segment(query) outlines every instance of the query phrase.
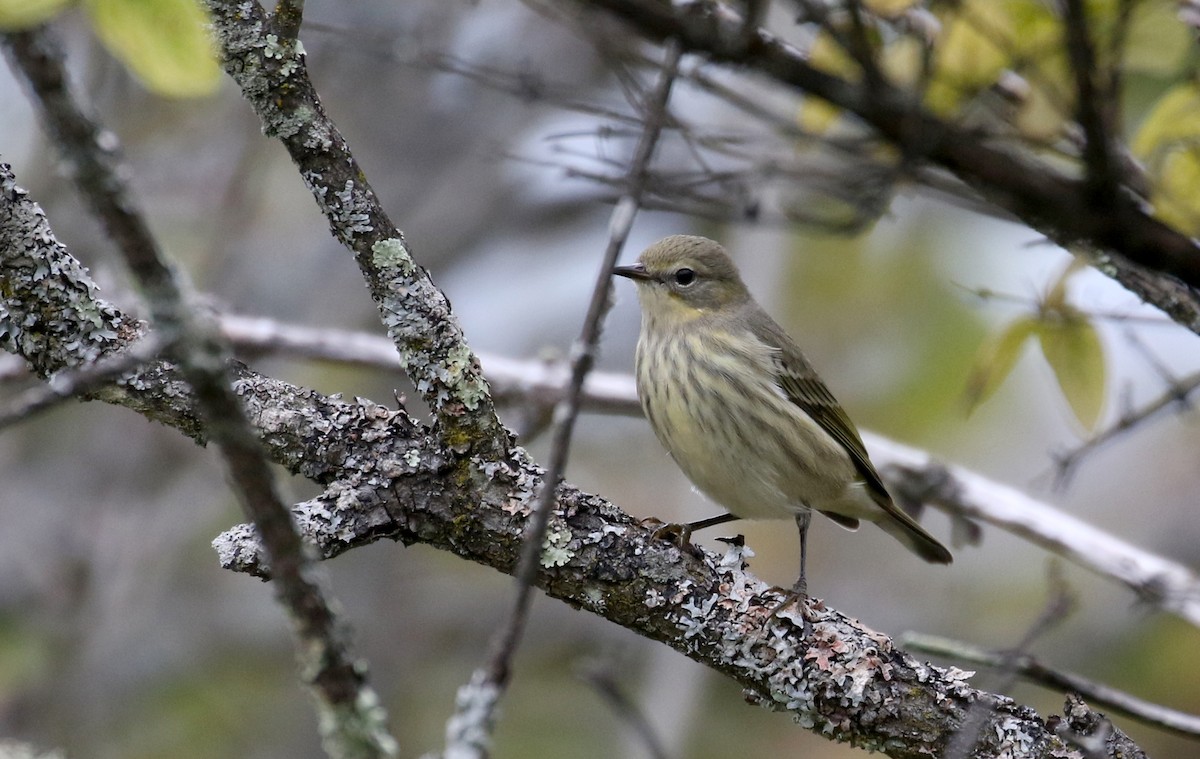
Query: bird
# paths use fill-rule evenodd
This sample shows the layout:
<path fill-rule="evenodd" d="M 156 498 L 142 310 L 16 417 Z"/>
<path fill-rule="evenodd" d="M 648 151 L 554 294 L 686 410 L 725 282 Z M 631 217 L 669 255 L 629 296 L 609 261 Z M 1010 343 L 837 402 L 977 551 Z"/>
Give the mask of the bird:
<path fill-rule="evenodd" d="M 814 510 L 847 529 L 856 530 L 862 521 L 871 521 L 928 563 L 950 564 L 953 555 L 894 502 L 871 461 L 856 427 L 794 341 L 752 297 L 727 251 L 717 242 L 701 236 L 673 235 L 648 246 L 633 265 L 615 267 L 612 273 L 635 282 L 642 316 L 635 362 L 636 385 L 643 411 L 660 442 L 694 485 L 729 513 L 683 525 L 670 525 L 682 543 L 688 543 L 692 531 L 737 519 L 794 518 L 800 533 L 800 574 L 788 595 L 791 600 L 807 599 L 806 561 L 808 528 Z"/>

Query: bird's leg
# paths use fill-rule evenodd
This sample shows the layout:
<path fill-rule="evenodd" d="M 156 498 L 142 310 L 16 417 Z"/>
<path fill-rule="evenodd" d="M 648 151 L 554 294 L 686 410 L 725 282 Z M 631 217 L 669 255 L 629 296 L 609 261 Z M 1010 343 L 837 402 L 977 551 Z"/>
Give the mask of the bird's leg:
<path fill-rule="evenodd" d="M 806 638 L 812 631 L 811 623 L 808 618 L 806 570 L 807 536 L 812 514 L 810 509 L 806 508 L 796 515 L 795 519 L 800 535 L 800 573 L 791 590 L 787 591 L 768 617 L 768 622 L 773 619 L 784 609 L 798 603 L 802 619 L 803 634 Z"/>
<path fill-rule="evenodd" d="M 797 600 L 804 600 L 808 599 L 806 575 L 807 536 L 812 514 L 811 510 L 806 508 L 800 513 L 796 515 L 795 520 L 799 530 L 800 540 L 800 575 L 792 587 Z"/>

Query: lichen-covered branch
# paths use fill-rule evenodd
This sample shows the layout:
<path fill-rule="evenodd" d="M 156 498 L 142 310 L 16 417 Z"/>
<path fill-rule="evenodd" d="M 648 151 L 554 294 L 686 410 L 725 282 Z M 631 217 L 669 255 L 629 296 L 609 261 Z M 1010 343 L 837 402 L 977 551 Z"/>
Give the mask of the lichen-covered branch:
<path fill-rule="evenodd" d="M 118 171 L 115 141 L 110 137 L 101 144 L 102 127 L 86 113 L 70 88 L 60 49 L 43 29 L 7 34 L 3 41 L 14 69 L 22 75 L 48 131 L 71 166 L 81 193 L 119 249 L 149 308 L 155 331 L 190 388 L 210 438 L 217 444 L 239 502 L 256 527 L 276 571 L 275 592 L 292 625 L 302 678 L 315 698 L 321 734 L 328 754 L 339 759 L 374 759 L 396 755 L 396 743 L 386 729 L 386 713 L 367 682 L 365 665 L 353 654 L 345 627 L 322 584 L 308 551 L 280 497 L 263 450 L 229 381 L 227 348 L 210 322 L 197 315 L 184 279 L 165 257 Z"/>
<path fill-rule="evenodd" d="M 328 222 L 334 237 L 352 251 L 404 367 L 433 413 L 440 433 L 453 450 L 500 457 L 511 444 L 510 436 L 497 419 L 480 367 L 450 309 L 449 302 L 414 259 L 401 231 L 390 220 L 341 134 L 327 114 L 307 74 L 304 57 L 297 40 L 273 34 L 272 21 L 256 1 L 207 0 L 225 67 L 261 120 L 264 134 L 281 140 Z"/>
<path fill-rule="evenodd" d="M 896 648 L 888 638 L 828 608 L 815 609 L 812 638 L 805 640 L 790 611 L 768 620 L 779 593 L 744 571 L 737 548 L 722 557 L 693 557 L 663 542 L 607 501 L 562 484 L 558 490 L 538 583 L 547 593 L 673 647 L 743 684 L 755 698 L 775 709 L 791 711 L 804 724 L 829 736 L 900 757 L 927 756 L 950 738 L 975 698 L 994 699 L 997 705 L 976 756 L 1081 756 L 1030 710 L 966 686 L 964 673 L 923 665 Z M 399 412 L 368 404 L 348 404 L 256 374 L 234 364 L 234 386 L 271 457 L 295 472 L 327 485 L 326 493 L 292 510 L 300 530 L 325 557 L 383 538 L 423 542 L 506 572 L 513 572 L 532 498 L 542 483 L 542 472 L 519 448 L 502 460 L 474 459 L 466 478 L 441 439 Z M 199 432 L 188 387 L 170 366 L 158 362 L 136 373 L 102 395 L 190 433 Z M 242 525 L 215 541 L 225 566 L 262 575 L 270 571 L 253 528 Z M 98 302 L 66 307 L 87 312 L 103 308 L 113 324 L 125 318 L 114 308 Z M 0 274 L 24 292 L 31 284 L 4 268 Z M 75 298 L 92 298 L 90 286 L 69 287 Z M 33 241 L 21 248 L 27 256 L 40 256 L 43 248 Z M 7 203 L 0 211 L 0 219 L 9 218 Z M 44 251 L 62 251 L 49 241 Z"/>
<path fill-rule="evenodd" d="M 930 503 L 951 516 L 981 521 L 1021 537 L 1073 563 L 1128 587 L 1142 600 L 1200 627 L 1200 576 L 1186 566 L 1147 551 L 1068 514 L 1048 503 L 960 466 L 940 462 L 927 453 L 866 430 L 862 433 L 888 487 L 918 503 Z M 257 349 L 279 350 L 314 357 L 368 364 L 382 368 L 395 368 L 395 359 L 386 340 L 361 333 L 296 327 L 262 319 L 222 317 L 222 327 L 234 342 Z M 491 387 L 513 402 L 543 406 L 557 401 L 567 381 L 565 365 L 482 354 L 482 364 Z M 584 407 L 597 412 L 638 416 L 642 413 L 631 374 L 593 373 L 584 388 Z M 1179 381 L 1177 392 L 1192 392 L 1197 381 L 1192 377 Z M 1146 408 L 1155 409 L 1171 400 L 1165 396 Z"/>

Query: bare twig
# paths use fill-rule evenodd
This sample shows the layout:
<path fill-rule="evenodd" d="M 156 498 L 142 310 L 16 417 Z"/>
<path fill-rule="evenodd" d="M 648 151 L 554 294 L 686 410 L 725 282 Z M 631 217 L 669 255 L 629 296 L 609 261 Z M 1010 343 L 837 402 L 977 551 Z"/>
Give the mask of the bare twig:
<path fill-rule="evenodd" d="M 1091 204 L 1083 182 L 1044 162 L 983 139 L 967 128 L 946 121 L 917 106 L 908 90 L 886 82 L 875 91 L 817 69 L 796 49 L 760 29 L 757 43 L 749 48 L 738 44 L 740 24 L 728 19 L 717 3 L 703 1 L 679 5 L 641 2 L 637 0 L 586 0 L 585 5 L 604 9 L 631 24 L 645 39 L 678 38 L 686 50 L 706 55 L 710 60 L 748 67 L 784 85 L 821 98 L 857 116 L 884 139 L 919 158 L 948 169 L 987 198 L 1061 244 L 1086 248 L 1100 269 L 1155 304 L 1193 331 L 1200 331 L 1200 302 L 1194 290 L 1171 286 L 1160 276 L 1148 276 L 1147 270 L 1171 275 L 1192 288 L 1200 287 L 1200 250 L 1196 242 L 1152 217 L 1139 199 L 1120 193 L 1103 211 Z"/>
<path fill-rule="evenodd" d="M 486 756 L 494 718 L 494 709 L 509 680 L 511 663 L 525 627 L 543 554 L 546 531 L 553 511 L 558 483 L 565 469 L 575 420 L 580 408 L 580 395 L 585 379 L 593 364 L 602 326 L 602 319 L 610 304 L 611 274 L 630 231 L 645 184 L 648 167 L 664 121 L 666 109 L 681 54 L 678 45 L 668 45 L 658 83 L 645 104 L 645 127 L 630 163 L 628 190 L 613 212 L 610 223 L 609 239 L 580 337 L 575 346 L 570 380 L 563 398 L 556 407 L 549 463 L 531 518 L 524 531 L 523 544 L 516 573 L 517 593 L 510 616 L 491 641 L 488 660 L 460 694 L 459 704 L 468 704 L 470 711 L 459 709 L 448 724 L 446 756 Z"/>
<path fill-rule="evenodd" d="M 1125 410 L 1115 423 L 1068 451 L 1055 454 L 1055 485 L 1060 488 L 1065 487 L 1083 459 L 1101 447 L 1149 420 L 1160 416 L 1164 411 L 1189 404 L 1191 396 L 1200 386 L 1200 371 L 1182 378 L 1169 380 L 1169 387 L 1162 395 L 1138 408 Z"/>
<path fill-rule="evenodd" d="M 1050 667 L 1026 652 L 1012 658 L 1007 652 L 992 651 L 969 643 L 936 636 L 917 633 L 906 633 L 899 639 L 900 645 L 910 650 L 976 665 L 1008 670 L 1028 680 L 1053 689 L 1075 692 L 1092 702 L 1112 709 L 1150 725 L 1192 738 L 1200 737 L 1200 717 L 1147 701 L 1107 685 L 1093 681 L 1080 675 Z"/>
<path fill-rule="evenodd" d="M 12 401 L 6 408 L 0 409 L 0 431 L 8 426 L 28 419 L 41 412 L 48 410 L 69 399 L 78 398 L 112 382 L 136 367 L 156 357 L 163 347 L 153 335 L 136 343 L 125 352 L 108 355 L 94 363 L 63 370 L 53 375 L 47 384 L 26 391 Z"/>
<path fill-rule="evenodd" d="M 603 699 L 618 717 L 630 730 L 652 759 L 669 759 L 662 742 L 643 712 L 622 690 L 612 675 L 612 670 L 608 662 L 591 662 L 582 668 L 580 675 Z"/>
<path fill-rule="evenodd" d="M 386 731 L 386 714 L 366 681 L 365 668 L 349 650 L 346 632 L 316 578 L 315 568 L 276 489 L 264 453 L 229 382 L 224 346 L 209 325 L 195 315 L 181 278 L 164 257 L 119 174 L 115 137 L 106 133 L 82 110 L 70 89 L 59 49 L 44 32 L 37 30 L 6 35 L 3 43 L 15 68 L 22 74 L 46 125 L 73 168 L 80 191 L 121 251 L 147 302 L 155 326 L 194 392 L 211 439 L 218 443 L 242 507 L 253 520 L 270 557 L 278 599 L 289 610 L 302 675 L 317 701 L 326 749 L 334 757 L 384 757 L 396 754 L 395 740 Z"/>
<path fill-rule="evenodd" d="M 990 690 L 997 693 L 1005 693 L 1011 689 L 1017 677 L 1016 663 L 1036 640 L 1067 617 L 1075 605 L 1075 597 L 1066 584 L 1059 565 L 1053 559 L 1047 567 L 1049 594 L 1043 609 L 1015 647 L 1002 654 L 999 669 L 1002 677 Z M 973 754 L 996 703 L 993 699 L 981 699 L 971 704 L 961 727 L 949 741 L 945 754 L 946 759 L 966 759 Z"/>

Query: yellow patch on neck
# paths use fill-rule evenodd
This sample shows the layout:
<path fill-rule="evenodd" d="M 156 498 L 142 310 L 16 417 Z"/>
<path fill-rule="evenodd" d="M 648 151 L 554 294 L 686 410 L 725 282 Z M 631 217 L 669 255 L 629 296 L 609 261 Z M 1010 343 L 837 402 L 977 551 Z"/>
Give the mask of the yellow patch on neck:
<path fill-rule="evenodd" d="M 682 298 L 674 293 L 656 288 L 643 288 L 639 294 L 643 302 L 643 317 L 661 327 L 673 327 L 688 323 L 703 315 L 704 311 L 689 304 Z"/>

